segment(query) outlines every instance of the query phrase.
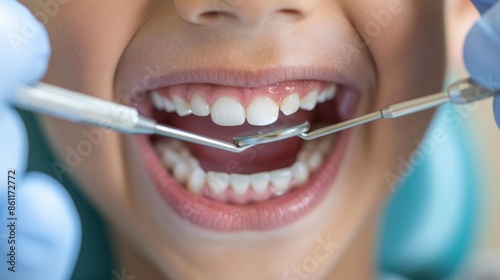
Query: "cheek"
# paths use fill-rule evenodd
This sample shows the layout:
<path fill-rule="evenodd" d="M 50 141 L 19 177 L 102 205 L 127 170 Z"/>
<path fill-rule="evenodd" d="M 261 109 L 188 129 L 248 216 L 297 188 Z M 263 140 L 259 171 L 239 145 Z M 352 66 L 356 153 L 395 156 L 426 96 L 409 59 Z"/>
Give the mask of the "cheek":
<path fill-rule="evenodd" d="M 22 1 L 45 25 L 48 31 L 53 51 L 47 73 L 44 79 L 45 82 L 110 100 L 115 99 L 114 85 L 115 71 L 123 51 L 142 23 L 149 1 L 138 0 L 130 1 L 120 1 L 116 0 L 102 1 L 88 0 L 90 1 Z M 83 191 L 109 215 L 115 213 L 117 205 L 127 204 L 124 162 L 120 136 L 114 133 L 83 125 L 71 123 L 48 117 L 40 117 L 51 144 L 58 155 L 58 164 L 65 169 L 58 172 L 66 174 L 62 176 L 66 181 L 70 173 L 84 189 Z"/>
<path fill-rule="evenodd" d="M 357 7 L 354 11 L 356 19 L 360 19 L 356 24 L 360 29 L 367 48 L 372 55 L 377 71 L 377 86 L 373 97 L 372 110 L 376 110 L 395 103 L 441 91 L 444 76 L 445 54 L 443 12 L 443 3 L 436 1 L 406 1 L 393 0 L 389 1 L 372 1 L 370 7 Z M 417 148 L 417 143 L 422 136 L 432 116 L 432 111 L 424 112 L 392 120 L 382 120 L 375 123 L 368 128 L 366 139 L 368 152 L 365 156 L 367 166 L 379 166 L 379 177 L 383 179 L 385 174 L 391 173 L 399 175 L 398 167 L 400 158 L 408 159 L 411 151 Z M 389 3 L 399 3 L 398 8 L 391 11 Z"/>
<path fill-rule="evenodd" d="M 443 3 L 434 1 L 413 1 L 392 0 L 388 1 L 372 1 L 368 7 L 360 5 L 362 1 L 355 2 L 352 7 L 353 23 L 362 36 L 358 41 L 358 48 L 369 51 L 375 64 L 378 78 L 376 101 L 373 108 L 379 108 L 395 102 L 432 93 L 436 90 L 440 90 L 444 72 L 445 51 L 444 46 L 444 20 Z"/>
<path fill-rule="evenodd" d="M 141 25 L 150 1 L 139 0 L 135 1 L 125 1 L 111 0 L 106 2 L 91 0 L 89 1 L 42 1 L 25 1 L 26 6 L 45 24 L 48 31 L 53 51 L 47 74 L 44 81 L 107 99 L 114 99 L 114 76 L 120 58 L 124 50 L 136 31 Z"/>
<path fill-rule="evenodd" d="M 377 48 L 385 50 L 378 52 L 381 67 L 379 72 L 380 78 L 378 105 L 382 107 L 397 102 L 438 92 L 442 90 L 445 70 L 445 43 L 443 13 L 443 4 L 426 1 L 415 4 L 415 11 L 401 15 L 406 19 L 406 23 L 394 27 L 387 33 L 396 36 L 392 40 L 386 38 L 377 43 Z M 380 141 L 395 142 L 396 146 L 401 148 L 402 153 L 394 154 L 395 157 L 406 156 L 413 149 L 417 148 L 415 143 L 426 129 L 432 115 L 432 111 L 427 111 L 395 120 L 380 124 Z"/>
<path fill-rule="evenodd" d="M 395 23 L 388 28 L 387 33 L 378 40 L 374 41 L 373 50 L 375 58 L 379 66 L 380 88 L 380 107 L 388 104 L 433 93 L 441 90 L 443 80 L 445 63 L 445 47 L 444 26 L 442 5 L 419 4 L 415 7 L 415 11 L 401 14 L 402 22 Z M 391 87 L 403 88 L 407 90 L 398 92 L 382 90 Z M 424 20 L 421 16 L 426 15 Z"/>
<path fill-rule="evenodd" d="M 113 215 L 116 210 L 127 206 L 127 185 L 124 166 L 124 161 L 120 136 L 113 132 L 99 128 L 76 124 L 45 116 L 40 118 L 44 130 L 50 141 L 53 150 L 57 155 L 56 161 L 50 164 L 57 177 L 61 180 L 76 179 L 77 184 L 82 187 L 83 192 L 108 215 Z"/>

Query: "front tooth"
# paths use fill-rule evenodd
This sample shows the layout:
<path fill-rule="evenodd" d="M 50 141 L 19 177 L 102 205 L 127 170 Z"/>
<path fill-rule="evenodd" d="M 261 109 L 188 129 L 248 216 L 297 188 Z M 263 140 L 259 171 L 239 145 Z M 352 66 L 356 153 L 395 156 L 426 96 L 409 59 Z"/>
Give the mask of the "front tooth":
<path fill-rule="evenodd" d="M 251 187 L 257 194 L 262 194 L 266 191 L 270 181 L 270 173 L 268 172 L 263 172 L 259 173 L 253 174 L 250 175 Z"/>
<path fill-rule="evenodd" d="M 191 107 L 185 100 L 178 96 L 174 96 L 173 99 L 177 113 L 181 117 L 189 115 L 192 113 L 191 108 Z"/>
<path fill-rule="evenodd" d="M 283 99 L 283 100 L 280 104 L 280 109 L 283 113 L 285 115 L 290 115 L 294 113 L 299 109 L 300 105 L 300 95 L 295 93 L 290 95 Z"/>
<path fill-rule="evenodd" d="M 151 94 L 151 100 L 154 106 L 157 110 L 163 110 L 164 108 L 164 103 L 163 99 L 164 99 L 157 91 L 153 91 Z"/>
<path fill-rule="evenodd" d="M 211 118 L 213 122 L 219 125 L 224 126 L 233 126 L 242 125 L 245 121 L 245 108 L 236 100 L 232 98 L 228 97 L 219 97 L 213 104 L 211 110 Z"/>
<path fill-rule="evenodd" d="M 289 187 L 291 182 L 292 174 L 292 172 L 290 168 L 282 168 L 284 169 L 275 170 L 270 172 L 270 180 L 276 190 L 282 192 L 286 191 Z"/>
<path fill-rule="evenodd" d="M 192 98 L 190 104 L 192 109 L 192 113 L 197 116 L 208 116 L 210 113 L 210 108 L 208 103 L 200 96 L 195 94 Z"/>
<path fill-rule="evenodd" d="M 229 174 L 225 173 L 215 172 L 209 171 L 207 174 L 207 183 L 210 190 L 215 194 L 220 194 L 224 193 L 227 188 L 229 184 Z"/>
<path fill-rule="evenodd" d="M 309 170 L 307 166 L 303 163 L 304 162 L 298 161 L 294 163 L 291 168 L 292 169 L 293 177 L 295 180 L 297 185 L 300 185 L 304 183 L 308 180 L 309 176 Z"/>
<path fill-rule="evenodd" d="M 318 91 L 316 90 L 314 90 L 311 92 L 303 98 L 301 99 L 300 104 L 300 108 L 306 110 L 310 111 L 314 109 L 316 105 L 318 95 Z"/>
<path fill-rule="evenodd" d="M 250 177 L 249 175 L 235 174 L 231 174 L 230 177 L 230 183 L 233 190 L 237 195 L 242 196 L 248 191 L 250 184 Z"/>
<path fill-rule="evenodd" d="M 255 100 L 247 107 L 246 111 L 246 115 L 248 123 L 252 125 L 257 125 L 261 126 L 266 125 L 273 123 L 278 119 L 279 109 L 278 105 L 270 98 L 266 97 L 262 97 Z"/>
<path fill-rule="evenodd" d="M 200 193 L 201 190 L 205 184 L 206 180 L 206 174 L 204 170 L 198 167 L 193 170 L 188 179 L 187 186 L 190 191 L 194 193 Z"/>

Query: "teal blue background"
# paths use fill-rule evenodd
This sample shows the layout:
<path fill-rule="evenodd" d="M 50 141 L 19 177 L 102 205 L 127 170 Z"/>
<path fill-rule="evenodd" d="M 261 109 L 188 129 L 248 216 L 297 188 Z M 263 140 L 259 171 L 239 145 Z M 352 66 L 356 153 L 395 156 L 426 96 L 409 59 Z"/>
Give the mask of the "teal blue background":
<path fill-rule="evenodd" d="M 478 176 L 478 164 L 477 153 L 474 149 L 472 134 L 469 130 L 468 121 L 477 107 L 462 107 L 446 105 L 440 108 L 426 134 L 427 142 L 437 130 L 443 131 L 447 139 L 442 143 L 437 143 L 435 151 L 426 154 L 425 160 L 396 188 L 394 195 L 390 200 L 383 215 L 383 224 L 380 236 L 380 267 L 384 270 L 394 272 L 412 279 L 448 279 L 459 268 L 474 244 L 476 231 L 480 224 L 478 211 L 480 178 Z"/>

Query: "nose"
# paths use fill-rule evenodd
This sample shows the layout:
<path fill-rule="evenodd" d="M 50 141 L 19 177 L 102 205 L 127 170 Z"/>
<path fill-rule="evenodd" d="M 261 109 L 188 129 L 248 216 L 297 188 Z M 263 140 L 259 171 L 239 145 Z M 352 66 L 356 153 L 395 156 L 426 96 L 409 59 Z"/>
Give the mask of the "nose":
<path fill-rule="evenodd" d="M 316 6 L 319 0 L 175 0 L 176 7 L 179 14 L 183 19 L 194 24 L 209 25 L 220 23 L 222 19 L 228 19 L 235 20 L 239 23 L 248 26 L 257 25 L 274 17 L 281 17 L 290 20 L 299 20 L 304 18 L 312 12 Z"/>

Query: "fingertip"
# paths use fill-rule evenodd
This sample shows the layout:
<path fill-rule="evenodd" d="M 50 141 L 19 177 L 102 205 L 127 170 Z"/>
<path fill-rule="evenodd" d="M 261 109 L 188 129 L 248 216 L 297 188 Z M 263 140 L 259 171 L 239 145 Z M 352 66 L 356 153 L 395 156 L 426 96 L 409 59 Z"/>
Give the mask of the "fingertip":
<path fill-rule="evenodd" d="M 12 108 L 8 106 L 0 101 L 0 125 L 2 136 L 0 139 L 0 154 L 2 158 L 0 161 L 0 171 L 5 172 L 12 169 L 16 170 L 16 174 L 21 174 L 25 171 L 27 163 L 28 147 L 28 136 L 22 119 L 18 113 Z"/>
<path fill-rule="evenodd" d="M 481 14 L 485 13 L 488 9 L 496 3 L 497 3 L 498 0 L 471 0 L 471 1 Z"/>
<path fill-rule="evenodd" d="M 64 187 L 55 179 L 43 173 L 35 172 L 28 172 L 21 182 L 22 186 L 19 191 L 19 195 L 23 198 L 25 204 L 29 205 L 29 212 L 19 214 L 31 215 L 34 210 L 38 217 L 35 222 L 40 223 L 41 228 L 45 227 L 50 228 L 59 228 L 64 233 L 63 227 L 71 231 L 72 235 L 78 233 L 80 228 L 80 221 L 78 213 L 71 197 Z M 20 210 L 28 210 L 23 208 Z"/>
<path fill-rule="evenodd" d="M 71 197 L 63 186 L 53 178 L 43 173 L 29 172 L 22 181 L 17 194 L 19 202 L 18 212 L 19 220 L 26 225 L 19 231 L 19 244 L 23 244 L 19 254 L 24 257 L 24 262 L 20 262 L 19 270 L 22 275 L 31 276 L 22 279 L 70 279 L 72 272 L 77 260 L 81 244 L 81 223 L 77 210 Z"/>
<path fill-rule="evenodd" d="M 50 44 L 48 35 L 44 27 L 25 6 L 16 1 L 0 1 L 0 35 L 0 60 L 3 64 L 0 68 L 0 95 L 7 95 L 11 93 L 17 83 L 21 83 L 32 84 L 41 79 L 46 72 L 50 55 Z"/>
<path fill-rule="evenodd" d="M 498 69 L 498 65 L 500 65 L 500 56 L 497 55 L 500 50 L 500 31 L 494 30 L 483 18 L 473 26 L 467 35 L 464 45 L 464 62 L 469 73 L 473 80 L 483 85 L 494 88 L 500 88 L 500 69 Z"/>

